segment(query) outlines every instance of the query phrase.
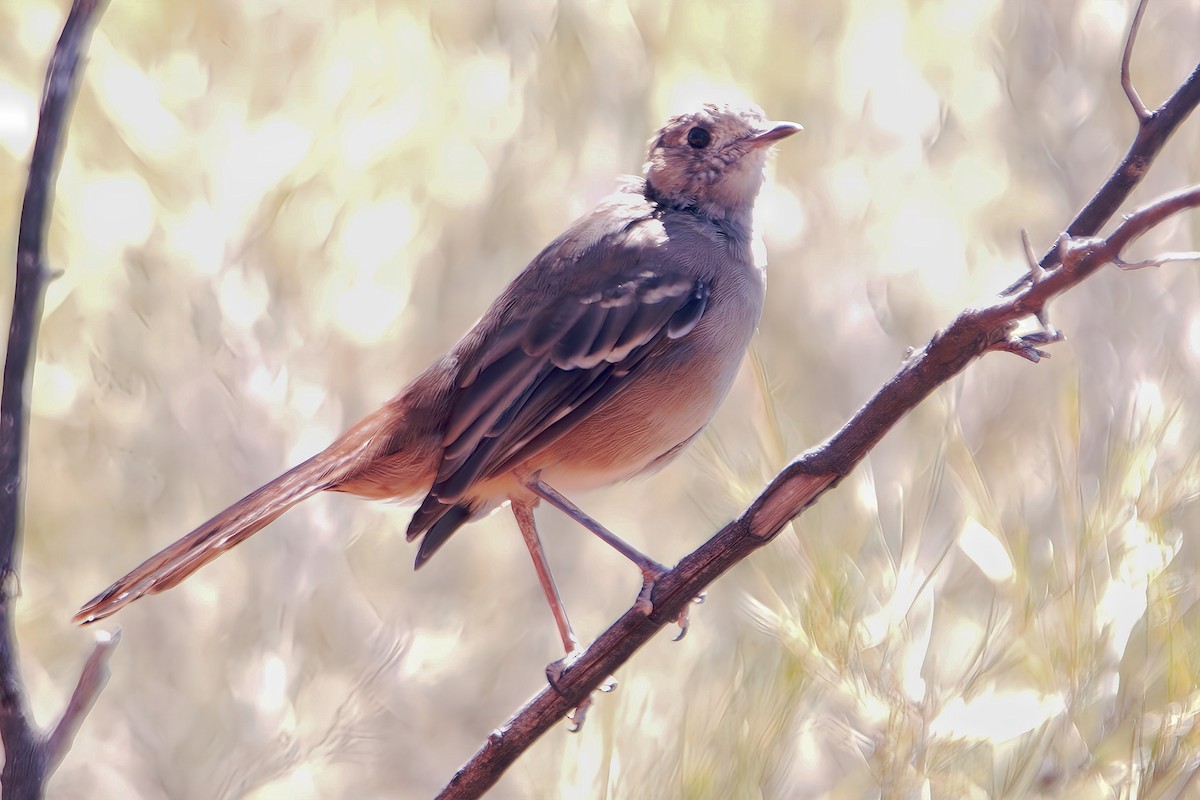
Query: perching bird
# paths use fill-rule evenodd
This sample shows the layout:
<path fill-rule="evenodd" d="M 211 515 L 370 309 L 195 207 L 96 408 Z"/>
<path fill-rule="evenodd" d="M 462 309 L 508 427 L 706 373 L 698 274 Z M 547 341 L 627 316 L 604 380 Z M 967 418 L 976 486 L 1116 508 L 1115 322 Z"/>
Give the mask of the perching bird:
<path fill-rule="evenodd" d="M 145 594 L 173 587 L 216 556 L 254 534 L 295 504 L 320 491 L 338 491 L 373 499 L 424 498 L 407 529 L 408 540 L 423 536 L 415 563 L 421 567 L 461 525 L 509 501 L 526 540 L 567 651 L 577 647 L 537 540 L 532 511 L 541 498 L 566 511 L 638 564 L 646 579 L 642 600 L 663 568 L 603 529 L 560 494 L 604 486 L 655 469 L 674 457 L 707 425 L 728 392 L 759 319 L 764 301 L 764 275 L 751 256 L 752 212 L 770 145 L 802 129 L 797 124 L 768 122 L 758 110 L 709 105 L 672 119 L 652 140 L 644 179 L 631 179 L 552 242 L 513 280 L 460 342 L 382 407 L 351 428 L 326 449 L 248 495 L 152 557 L 81 608 L 74 620 L 84 624 L 106 617 Z"/>

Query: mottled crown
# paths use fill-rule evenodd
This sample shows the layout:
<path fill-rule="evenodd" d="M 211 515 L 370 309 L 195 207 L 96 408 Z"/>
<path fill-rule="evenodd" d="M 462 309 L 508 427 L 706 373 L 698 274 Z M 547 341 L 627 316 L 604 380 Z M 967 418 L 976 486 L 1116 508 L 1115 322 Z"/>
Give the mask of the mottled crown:
<path fill-rule="evenodd" d="M 699 110 L 673 117 L 652 140 L 645 169 L 648 197 L 665 206 L 691 209 L 710 217 L 747 222 L 763 180 L 763 170 L 771 144 L 801 129 L 793 123 L 770 122 L 757 107 L 739 108 L 726 105 L 705 104 Z"/>

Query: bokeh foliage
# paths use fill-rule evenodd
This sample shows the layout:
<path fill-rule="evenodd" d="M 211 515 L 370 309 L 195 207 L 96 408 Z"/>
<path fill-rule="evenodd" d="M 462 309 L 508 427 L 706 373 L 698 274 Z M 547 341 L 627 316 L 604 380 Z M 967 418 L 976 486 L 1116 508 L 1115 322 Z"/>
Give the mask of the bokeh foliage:
<path fill-rule="evenodd" d="M 333 438 L 446 349 L 535 251 L 643 161 L 645 140 L 668 114 L 699 99 L 747 97 L 807 130 L 781 147 L 761 209 L 771 293 L 752 361 L 709 435 L 662 474 L 578 499 L 589 511 L 662 560 L 671 563 L 735 513 L 789 456 L 829 434 L 941 324 L 1021 273 L 1020 227 L 1044 248 L 1103 179 L 1133 136 L 1134 122 L 1116 78 L 1130 3 L 973 0 L 765 2 L 133 2 L 113 0 L 95 34 L 58 185 L 49 254 L 64 276 L 49 288 L 35 377 L 19 636 L 33 704 L 44 721 L 61 709 L 90 639 L 66 623 L 77 605 L 143 557 Z M 716 584 L 684 643 L 655 642 L 630 663 L 580 735 L 552 732 L 494 790 L 498 797 L 1177 797 L 1197 789 L 1200 547 L 1197 538 L 1200 283 L 1194 264 L 1132 274 L 1106 271 L 1054 306 L 1051 319 L 1069 336 L 1041 366 L 993 354 L 905 419 L 863 466 L 774 544 Z M 466 529 L 420 573 L 412 573 L 406 510 L 333 497 L 310 501 L 176 590 L 126 610 L 112 680 L 51 787 L 54 797 L 427 797 L 540 682 L 558 644 L 514 525 L 506 513 Z M 10 0 L 0 8 L 0 235 L 11 254 L 43 71 L 67 3 Z M 540 515 L 577 629 L 590 638 L 635 598 L 637 573 L 556 514 Z M 1146 102 L 1156 105 L 1200 59 L 1200 6 L 1157 0 L 1148 13 L 1133 70 Z M 1170 144 L 1137 194 L 1140 201 L 1200 178 L 1200 119 Z M 1177 220 L 1140 245 L 1143 252 L 1195 247 L 1196 218 Z"/>

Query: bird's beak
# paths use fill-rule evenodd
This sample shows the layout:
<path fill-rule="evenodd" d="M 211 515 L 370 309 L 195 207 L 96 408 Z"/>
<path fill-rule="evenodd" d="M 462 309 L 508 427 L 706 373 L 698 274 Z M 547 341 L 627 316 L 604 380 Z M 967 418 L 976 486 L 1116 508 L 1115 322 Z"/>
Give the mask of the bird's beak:
<path fill-rule="evenodd" d="M 771 127 L 749 139 L 749 143 L 754 147 L 766 147 L 776 142 L 803 130 L 801 125 L 791 122 L 768 123 Z"/>

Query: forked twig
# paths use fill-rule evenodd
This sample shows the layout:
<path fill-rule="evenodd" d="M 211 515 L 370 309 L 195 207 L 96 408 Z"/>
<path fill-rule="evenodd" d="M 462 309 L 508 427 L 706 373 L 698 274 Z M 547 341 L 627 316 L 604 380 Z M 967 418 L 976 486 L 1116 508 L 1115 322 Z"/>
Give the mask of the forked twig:
<path fill-rule="evenodd" d="M 1139 184 L 1162 148 L 1200 101 L 1200 63 L 1163 104 L 1149 112 L 1133 86 L 1128 64 L 1148 0 L 1141 0 L 1130 27 L 1122 63 L 1121 80 L 1139 121 L 1137 133 L 1126 154 L 1103 184 L 1065 229 L 1065 235 L 1074 238 L 1092 236 L 1098 233 Z M 1050 248 L 1038 262 L 1044 269 L 1051 270 L 1057 265 L 1057 246 Z M 1003 294 L 1014 294 L 1029 282 L 1029 275 L 1024 275 L 1004 290 Z"/>

